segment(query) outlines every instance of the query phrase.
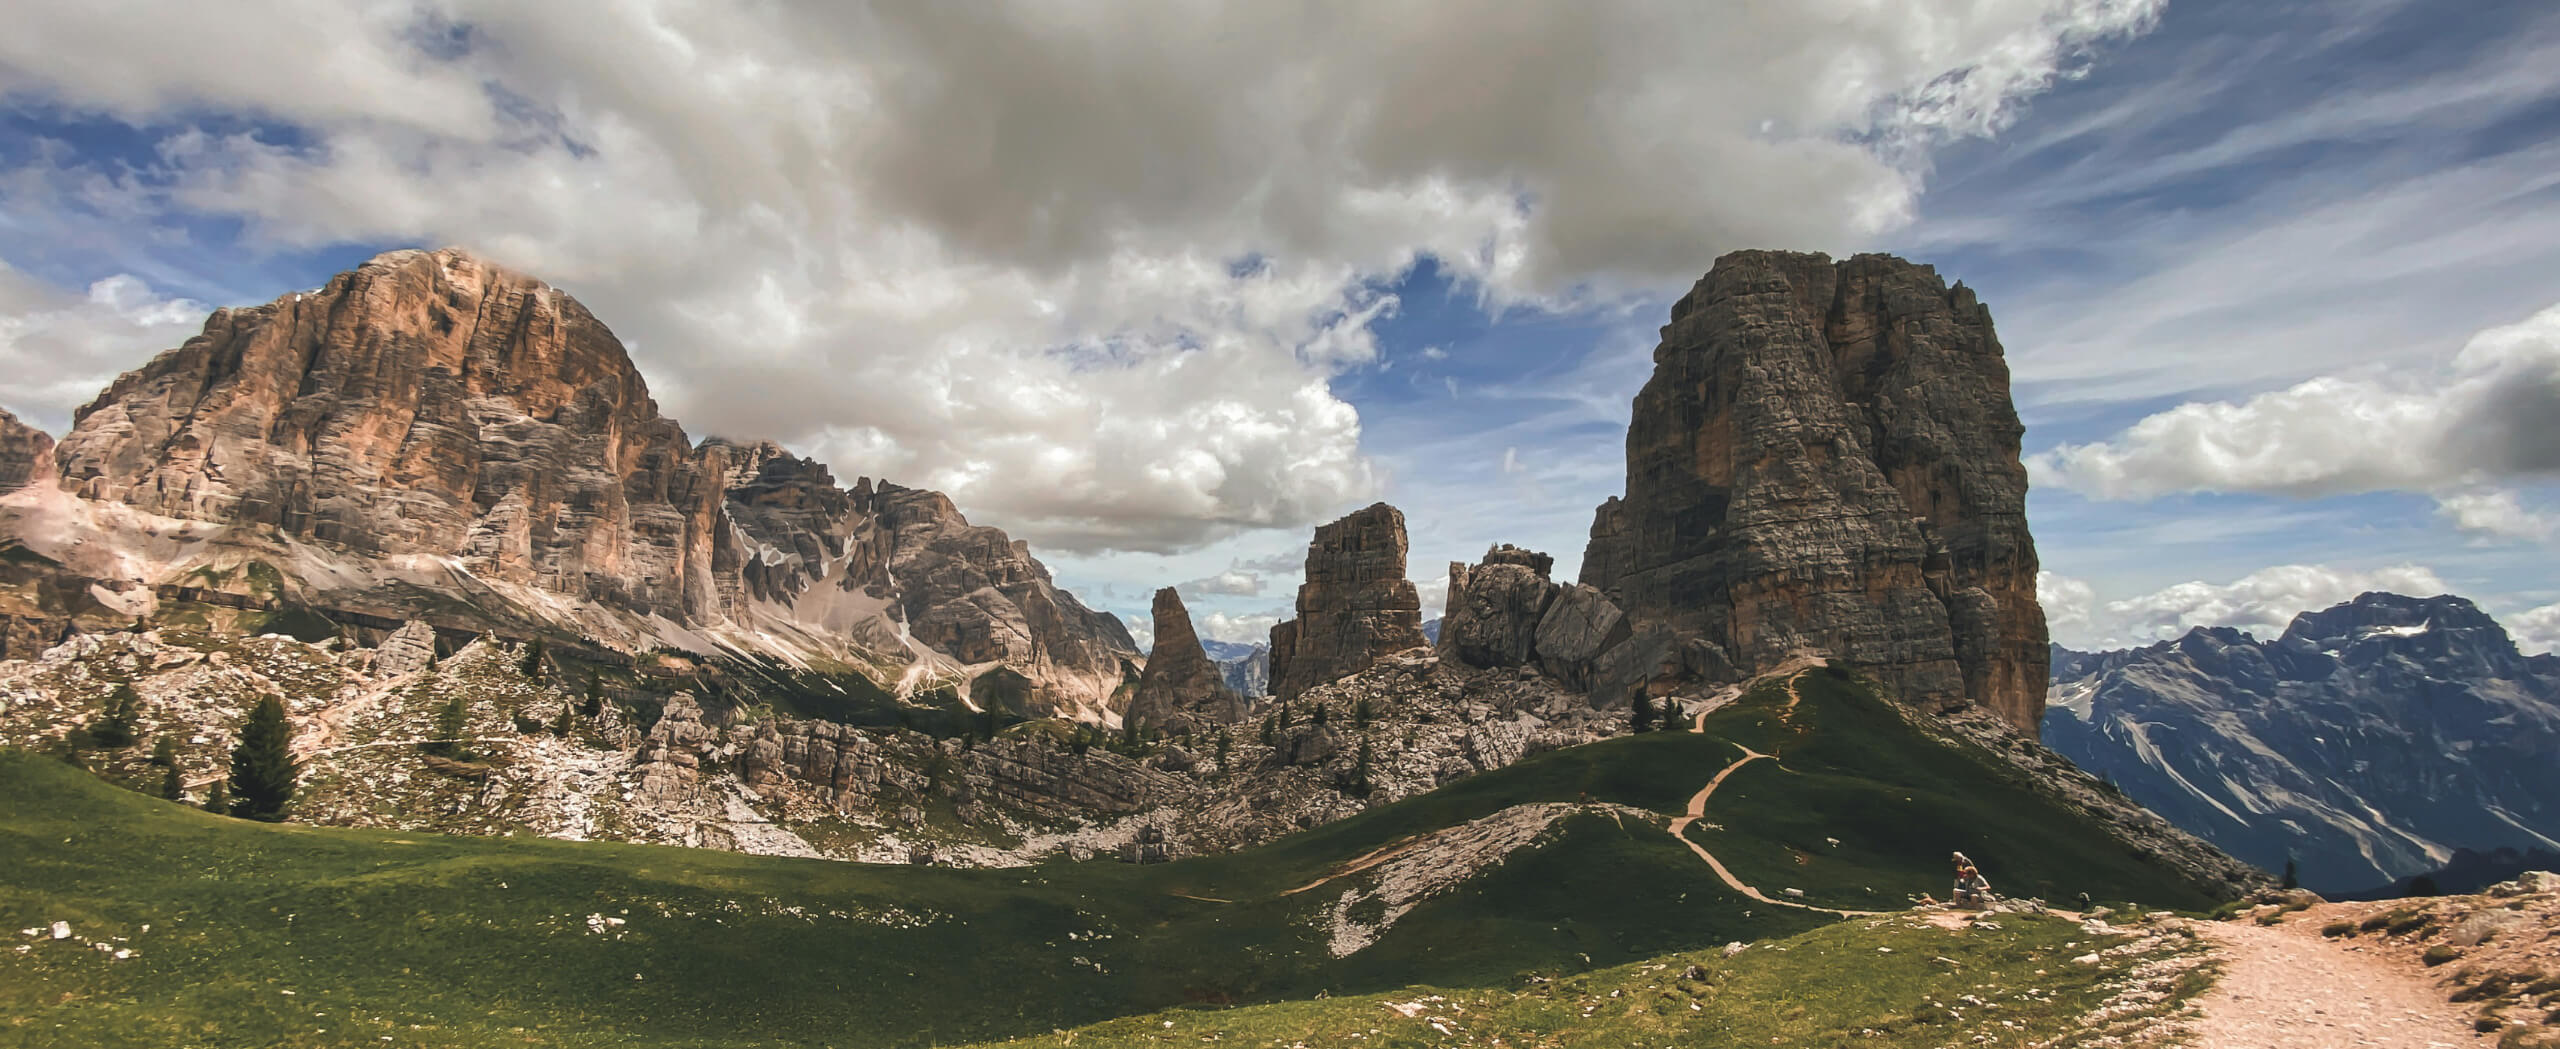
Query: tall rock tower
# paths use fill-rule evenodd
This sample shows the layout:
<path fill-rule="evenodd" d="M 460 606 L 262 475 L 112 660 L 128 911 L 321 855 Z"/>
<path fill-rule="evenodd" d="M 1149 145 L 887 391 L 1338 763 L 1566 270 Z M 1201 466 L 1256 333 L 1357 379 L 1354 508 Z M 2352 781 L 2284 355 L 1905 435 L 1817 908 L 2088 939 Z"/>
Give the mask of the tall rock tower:
<path fill-rule="evenodd" d="M 1271 632 L 1271 677 L 1273 696 L 1283 700 L 1368 668 L 1384 655 L 1426 645 L 1420 626 L 1418 591 L 1406 577 L 1407 537 L 1403 514 L 1393 506 L 1377 503 L 1317 529 L 1308 551 L 1305 576 L 1296 601 L 1297 618 L 1276 625 Z"/>
<path fill-rule="evenodd" d="M 2023 510 L 2027 481 L 2006 365 L 1987 310 L 1961 283 L 1950 289 L 1932 268 L 1877 254 L 1835 262 L 1820 254 L 1744 251 L 1725 256 L 1675 307 L 1655 354 L 1656 370 L 1635 400 L 1627 444 L 1626 494 L 1599 507 L 1581 580 L 1608 593 L 1636 624 L 1657 624 L 1719 644 L 1745 672 L 1769 666 L 1797 648 L 1818 648 L 1868 671 L 1915 706 L 1982 702 L 2023 732 L 2037 731 L 2047 685 L 2047 626 L 2034 592 L 2038 562 Z"/>

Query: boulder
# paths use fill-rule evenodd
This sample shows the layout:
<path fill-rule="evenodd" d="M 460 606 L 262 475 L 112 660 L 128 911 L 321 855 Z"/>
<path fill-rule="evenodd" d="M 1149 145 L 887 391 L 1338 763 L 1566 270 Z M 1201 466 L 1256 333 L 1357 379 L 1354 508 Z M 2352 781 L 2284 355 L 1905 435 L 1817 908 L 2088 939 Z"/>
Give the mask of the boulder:
<path fill-rule="evenodd" d="M 385 638 L 376 648 L 372 671 L 375 678 L 387 680 L 419 672 L 433 665 L 436 657 L 436 634 L 434 628 L 422 620 L 411 620 Z"/>
<path fill-rule="evenodd" d="M 1556 588 L 1546 576 L 1552 558 L 1502 545 L 1488 552 L 1485 561 L 1474 567 L 1452 562 L 1448 595 L 1437 648 L 1440 653 L 1482 668 L 1527 665 L 1537 657 L 1537 632 Z"/>
<path fill-rule="evenodd" d="M 1625 616 L 1599 589 L 1577 583 L 1561 586 L 1536 627 L 1535 646 L 1542 667 L 1551 677 L 1576 687 L 1589 688 L 1592 664 L 1602 653 L 1631 636 Z"/>

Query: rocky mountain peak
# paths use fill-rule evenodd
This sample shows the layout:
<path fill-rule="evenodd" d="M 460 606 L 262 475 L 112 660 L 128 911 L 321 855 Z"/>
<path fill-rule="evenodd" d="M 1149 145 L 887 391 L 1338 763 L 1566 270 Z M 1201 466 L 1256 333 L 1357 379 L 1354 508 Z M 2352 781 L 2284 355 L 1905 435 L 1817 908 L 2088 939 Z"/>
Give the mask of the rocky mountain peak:
<path fill-rule="evenodd" d="M 82 412 L 51 458 L 60 466 L 56 497 L 14 511 L 0 526 L 112 580 L 129 616 L 150 616 L 153 592 L 221 587 L 252 563 L 279 581 L 258 599 L 382 620 L 437 616 L 439 627 L 515 637 L 572 636 L 628 651 L 657 647 L 869 668 L 904 690 L 964 682 L 1000 666 L 1025 677 L 1026 710 L 1100 718 L 1136 650 L 1121 625 L 1057 589 L 1024 543 L 967 521 L 943 494 L 862 480 L 846 490 L 827 467 L 768 441 L 692 440 L 657 408 L 624 345 L 569 294 L 460 250 L 383 253 L 312 292 L 292 293 L 263 306 L 214 311 L 199 334 L 117 380 Z"/>
<path fill-rule="evenodd" d="M 1186 608 L 1175 588 L 1165 587 L 1155 593 L 1152 607 L 1155 644 L 1124 717 L 1142 729 L 1158 729 L 1170 734 L 1187 734 L 1244 720 L 1247 708 L 1242 698 L 1226 684 L 1222 670 L 1203 649 Z"/>
<path fill-rule="evenodd" d="M 2005 362 L 1987 310 L 1961 284 L 1950 289 L 1932 268 L 1879 254 L 1836 261 L 1819 254 L 1749 251 L 1726 255 L 1675 305 L 1655 355 L 1655 373 L 1636 398 L 1627 442 L 1627 488 L 1596 512 L 1581 581 L 1606 592 L 1632 621 L 1720 647 L 1745 672 L 1766 669 L 1800 649 L 1815 648 L 1867 669 L 1910 702 L 1931 706 L 1981 702 L 2024 731 L 2034 732 L 2042 706 L 2049 641 L 2034 589 L 2037 560 L 2024 515 L 2025 473 Z"/>
<path fill-rule="evenodd" d="M 30 484 L 50 480 L 54 471 L 54 442 L 50 435 L 23 423 L 4 409 L 0 409 L 0 494 L 5 494 Z"/>

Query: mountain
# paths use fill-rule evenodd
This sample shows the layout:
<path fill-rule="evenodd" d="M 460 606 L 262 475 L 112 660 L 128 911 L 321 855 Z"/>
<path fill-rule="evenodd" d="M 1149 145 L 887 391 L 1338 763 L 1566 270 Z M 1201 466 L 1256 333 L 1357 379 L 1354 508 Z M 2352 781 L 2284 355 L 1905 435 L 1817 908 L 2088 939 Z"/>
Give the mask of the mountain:
<path fill-rule="evenodd" d="M 2180 826 L 2269 871 L 2295 860 L 2304 885 L 2329 893 L 2363 889 L 2441 867 L 2460 849 L 2560 847 L 2560 657 L 2521 655 L 2501 625 L 2464 598 L 2367 593 L 2343 604 L 2297 616 L 2280 638 L 2265 642 L 2231 629 L 2204 629 L 2138 649 L 2092 654 L 2055 649 L 2044 736 L 2053 748 Z"/>
<path fill-rule="evenodd" d="M 2533 871 L 2560 871 L 2560 851 L 2540 848 L 2520 850 L 2506 846 L 2485 851 L 2457 848 L 2442 867 L 2378 886 L 2330 895 L 2339 900 L 2388 900 L 2420 895 L 2479 893 L 2494 885 Z"/>
<path fill-rule="evenodd" d="M 1442 620 L 1436 616 L 1423 622 L 1421 629 L 1427 641 L 1436 645 L 1439 639 Z"/>
<path fill-rule="evenodd" d="M 570 295 L 456 250 L 388 252 L 312 291 L 254 308 L 215 310 L 199 335 L 120 378 L 82 410 L 51 455 L 60 482 L 27 484 L 0 502 L 0 540 L 85 589 L 116 595 L 97 624 L 157 622 L 189 608 L 304 613 L 376 636 L 410 618 L 446 629 L 599 647 L 598 659 L 655 649 L 856 674 L 905 694 L 936 686 L 963 691 L 997 667 L 1021 682 L 1002 691 L 1019 712 L 1103 719 L 1114 692 L 1136 671 L 1136 648 L 1120 623 L 1060 590 L 1021 542 L 967 521 L 944 495 L 865 479 L 841 489 L 825 467 L 768 443 L 695 442 L 660 413 L 619 340 Z M 28 458 L 13 421 L 0 426 L 0 463 Z M 99 611 L 55 604 L 60 619 Z"/>
<path fill-rule="evenodd" d="M 2201 909 L 2234 890 L 2218 876 L 2174 863 L 2174 843 L 2137 837 L 2020 775 L 2000 751 L 1937 732 L 1844 671 L 1815 669 L 1762 682 L 1689 733 L 1646 733 L 1546 753 L 1243 851 L 1156 863 L 1058 863 L 995 870 L 849 864 L 588 842 L 252 824 L 119 790 L 47 757 L 0 753 L 0 838 L 10 930 L 67 923 L 66 940 L 18 937 L 28 952 L 0 952 L 0 1003 L 25 1026 L 80 1045 L 378 1044 L 382 1034 L 459 1045 L 516 1041 L 632 1045 L 943 1045 L 1025 1036 L 1187 1005 L 1200 1023 L 1228 1016 L 1220 1007 L 1409 991 L 1399 1001 L 1466 988 L 1535 989 L 1548 979 L 1746 941 L 1775 964 L 1797 945 L 1826 973 L 1845 955 L 1893 968 L 1891 1005 L 1812 1005 L 1845 1036 L 1942 993 L 1945 964 L 2056 969 L 2037 989 L 2085 988 L 2084 967 L 2052 964 L 2093 937 L 2080 924 L 2001 914 L 2002 936 L 1954 934 L 1919 922 L 1845 949 L 1781 937 L 1865 937 L 1879 919 L 1842 923 L 1817 907 L 1898 912 L 1912 895 L 1944 890 L 1946 851 L 1966 849 L 2012 894 Z M 457 799 L 518 789 L 418 768 L 410 777 L 453 782 Z M 1737 893 L 1701 854 L 1777 901 Z"/>
<path fill-rule="evenodd" d="M 1202 644 L 1204 650 L 1219 667 L 1225 685 L 1237 694 L 1250 700 L 1269 695 L 1269 650 L 1266 645 L 1204 640 Z"/>
<path fill-rule="evenodd" d="M 1931 267 L 1877 254 L 1835 261 L 1823 255 L 1748 250 L 1724 256 L 1674 307 L 1654 355 L 1655 371 L 1635 399 L 1626 445 L 1626 489 L 1597 510 L 1580 582 L 1602 591 L 1633 624 L 1638 641 L 1697 668 L 1759 672 L 1802 649 L 1820 649 L 1877 674 L 1908 702 L 1932 708 L 1982 703 L 2027 734 L 2038 730 L 2047 673 L 2047 628 L 2034 590 L 2038 563 L 2023 508 L 2027 481 L 2007 368 L 1988 311 L 1961 282 L 1950 288 Z"/>

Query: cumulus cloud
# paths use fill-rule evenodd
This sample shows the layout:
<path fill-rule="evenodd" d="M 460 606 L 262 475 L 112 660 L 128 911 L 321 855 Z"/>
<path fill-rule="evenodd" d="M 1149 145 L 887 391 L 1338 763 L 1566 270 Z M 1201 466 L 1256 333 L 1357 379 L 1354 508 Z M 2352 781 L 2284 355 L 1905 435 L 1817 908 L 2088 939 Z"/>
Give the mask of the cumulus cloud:
<path fill-rule="evenodd" d="M 200 328 L 208 308 L 202 303 L 160 296 L 138 277 L 118 275 L 92 283 L 83 295 L 73 296 L 0 263 L 0 406 L 18 412 L 26 422 L 59 435 L 67 428 L 72 410 L 93 396 L 117 375 L 151 353 L 177 344 Z"/>
<path fill-rule="evenodd" d="M 253 246 L 298 250 L 352 243 L 459 243 L 564 285 L 633 342 L 663 401 L 697 431 L 780 438 L 856 473 L 943 488 L 969 510 L 1053 549 L 1178 551 L 1246 529 L 1309 524 L 1372 495 L 1380 482 L 1332 378 L 1377 360 L 1372 324 L 1399 306 L 1383 287 L 1425 253 L 1493 304 L 1580 301 L 1685 281 L 1718 252 L 1759 243 L 1852 248 L 1908 221 L 1932 145 L 2005 127 L 2021 101 L 2087 61 L 2092 46 L 2148 29 L 2161 0 L 1938 0 L 1901 4 L 1340 5 L 1192 4 L 1142 17 L 1113 5 L 571 2 L 281 0 L 253 7 L 38 5 L 0 38 L 0 92 L 65 113 L 109 116 L 161 136 L 155 159 L 136 172 L 47 155 L 43 174 L 102 214 L 237 219 Z"/>
<path fill-rule="evenodd" d="M 1177 584 L 1176 589 L 1188 599 L 1194 596 L 1260 596 L 1267 587 L 1267 580 L 1262 573 L 1239 567 L 1205 577 Z"/>
<path fill-rule="evenodd" d="M 2504 623 L 2522 652 L 2529 655 L 2560 651 L 2560 603 L 2535 608 L 2506 619 Z"/>
<path fill-rule="evenodd" d="M 1196 617 L 1195 625 L 1200 636 L 1210 640 L 1250 644 L 1269 645 L 1270 630 L 1288 616 L 1279 613 L 1239 614 L 1235 615 L 1219 612 L 1213 612 L 1203 617 Z"/>
<path fill-rule="evenodd" d="M 2361 571 L 2309 563 L 2264 568 L 2230 583 L 2186 582 L 2127 599 L 2101 602 L 2090 584 L 2047 572 L 2039 573 L 2038 590 L 2056 641 L 2072 648 L 2099 649 L 2138 645 L 2175 637 L 2199 626 L 2236 627 L 2263 639 L 2279 635 L 2298 613 L 2330 607 L 2368 591 L 2386 591 L 2422 597 L 2446 593 L 2450 589 L 2432 569 L 2411 563 Z"/>
<path fill-rule="evenodd" d="M 2437 375 L 2367 373 L 2321 377 L 2241 401 L 2187 403 L 2144 419 L 2108 441 L 2057 447 L 2032 459 L 2037 479 L 2102 499 L 2143 499 L 2187 491 L 2248 492 L 2309 496 L 2396 490 L 2431 493 L 2457 528 L 2484 535 L 2547 539 L 2555 518 L 2524 506 L 2515 492 L 2497 487 L 2499 481 L 2547 479 L 2560 471 L 2560 346 L 2560 305 L 2512 324 L 2479 331 Z"/>

